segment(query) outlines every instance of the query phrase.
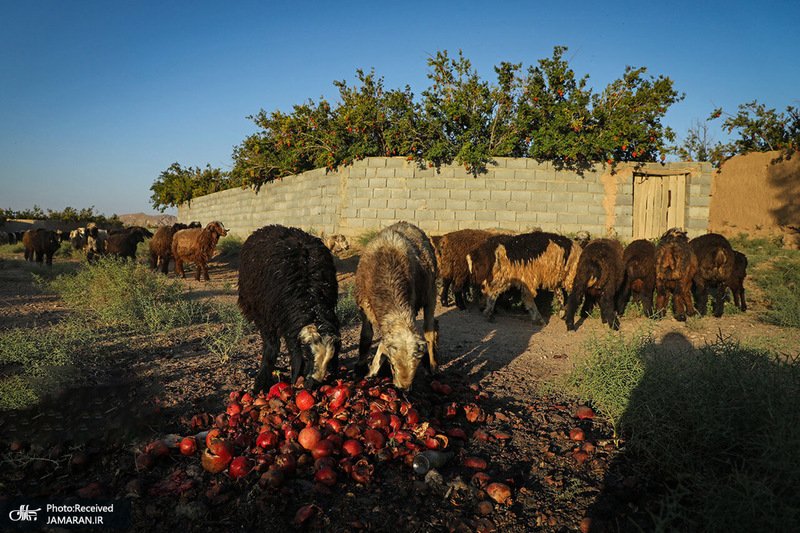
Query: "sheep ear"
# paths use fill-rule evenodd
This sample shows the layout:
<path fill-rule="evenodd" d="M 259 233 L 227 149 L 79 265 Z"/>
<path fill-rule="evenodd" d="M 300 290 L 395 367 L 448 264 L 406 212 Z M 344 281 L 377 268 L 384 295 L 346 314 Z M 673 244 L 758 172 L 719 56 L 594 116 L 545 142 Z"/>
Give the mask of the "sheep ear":
<path fill-rule="evenodd" d="M 427 354 L 427 342 L 423 341 L 419 341 L 417 344 L 417 350 L 415 350 L 414 357 L 416 359 L 423 359 Z"/>

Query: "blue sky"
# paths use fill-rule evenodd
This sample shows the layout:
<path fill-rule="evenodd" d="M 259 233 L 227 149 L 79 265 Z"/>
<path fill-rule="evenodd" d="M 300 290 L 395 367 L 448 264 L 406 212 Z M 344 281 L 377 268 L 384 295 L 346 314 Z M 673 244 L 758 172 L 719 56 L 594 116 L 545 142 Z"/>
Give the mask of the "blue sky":
<path fill-rule="evenodd" d="M 671 108 L 665 122 L 682 137 L 697 119 L 706 119 L 716 106 L 733 113 L 740 104 L 755 100 L 782 113 L 788 105 L 800 106 L 799 1 L 555 2 L 375 2 L 246 2 L 51 1 L 28 0 L 0 3 L 0 207 L 21 211 L 37 205 L 43 209 L 88 208 L 104 214 L 153 213 L 149 187 L 169 165 L 230 168 L 232 149 L 257 128 L 247 117 L 262 109 L 290 111 L 292 105 L 309 99 L 336 98 L 335 79 L 353 83 L 356 69 L 374 69 L 389 89 L 410 85 L 416 96 L 428 87 L 426 60 L 441 49 L 455 56 L 460 48 L 485 80 L 494 81 L 493 67 L 503 61 L 523 62 L 523 69 L 552 54 L 554 45 L 569 46 L 566 56 L 577 76 L 590 75 L 589 84 L 596 92 L 623 74 L 626 65 L 647 67 L 649 76 L 668 75 L 686 98 Z M 710 123 L 716 140 L 724 140 L 719 121 Z"/>

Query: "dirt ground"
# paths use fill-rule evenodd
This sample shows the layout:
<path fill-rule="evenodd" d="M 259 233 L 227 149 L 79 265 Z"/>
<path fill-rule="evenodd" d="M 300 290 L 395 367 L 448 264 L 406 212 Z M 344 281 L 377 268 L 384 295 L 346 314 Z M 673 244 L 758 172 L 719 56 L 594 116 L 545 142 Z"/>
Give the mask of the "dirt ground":
<path fill-rule="evenodd" d="M 615 440 L 609 421 L 603 417 L 577 419 L 578 402 L 542 386 L 555 383 L 580 362 L 587 341 L 607 334 L 598 317 L 579 322 L 576 332 L 567 332 L 563 321 L 552 316 L 546 326 L 534 326 L 524 314 L 501 310 L 493 323 L 474 308 L 464 311 L 439 305 L 436 311 L 440 329 L 441 369 L 435 380 L 452 388 L 450 395 L 432 390 L 431 377 L 419 372 L 412 392 L 405 398 L 430 425 L 441 424 L 441 430 L 463 429 L 467 439 L 450 438 L 450 461 L 427 476 L 419 476 L 399 458 L 369 456 L 375 474 L 366 484 L 344 474 L 332 488 L 315 482 L 312 465 L 304 463 L 278 487 L 265 486 L 259 468 L 239 480 L 202 470 L 198 456 L 183 456 L 175 448 L 153 465 L 137 468 L 137 457 L 154 441 L 193 434 L 211 426 L 218 414 L 225 413 L 231 391 L 249 390 L 258 365 L 260 339 L 250 336 L 247 348 L 224 363 L 207 350 L 201 339 L 214 331 L 203 330 L 107 361 L 82 367 L 75 385 L 56 390 L 30 411 L 0 413 L 0 499 L 25 497 L 66 499 L 70 501 L 116 500 L 130 503 L 129 531 L 190 531 L 631 531 L 648 530 L 662 489 L 627 453 L 624 439 Z M 724 337 L 795 352 L 800 344 L 797 334 L 757 322 L 759 303 L 750 289 L 748 313 L 680 322 L 670 319 L 622 318 L 622 335 L 648 328 L 657 343 L 677 352 Z M 0 264 L 0 328 L 34 328 L 59 320 L 67 311 L 56 297 L 39 292 L 19 265 L 21 258 L 6 256 Z M 184 281 L 192 297 L 235 303 L 237 274 L 233 260 L 218 257 L 211 265 L 211 282 Z M 488 478 L 510 487 L 511 499 L 495 503 L 466 458 L 485 459 Z M 359 324 L 344 328 L 340 378 L 348 381 L 357 355 Z M 341 291 L 352 283 L 359 256 L 337 259 Z M 470 421 L 467 406 L 477 404 L 484 416 Z M 570 431 L 578 427 L 586 434 L 583 440 L 570 439 Z M 201 414 L 211 415 L 205 424 L 193 424 Z"/>

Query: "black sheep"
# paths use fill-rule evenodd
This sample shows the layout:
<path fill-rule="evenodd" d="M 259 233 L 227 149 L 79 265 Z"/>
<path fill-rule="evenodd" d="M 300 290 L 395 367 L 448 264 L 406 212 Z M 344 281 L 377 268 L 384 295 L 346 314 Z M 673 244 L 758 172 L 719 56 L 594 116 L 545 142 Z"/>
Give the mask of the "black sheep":
<path fill-rule="evenodd" d="M 135 261 L 137 247 L 138 243 L 143 242 L 146 237 L 152 237 L 154 234 L 145 228 L 138 226 L 133 226 L 125 229 L 110 231 L 107 238 L 105 246 L 105 250 L 107 254 L 116 256 L 124 259 L 129 258 Z"/>
<path fill-rule="evenodd" d="M 727 286 L 732 274 L 734 262 L 734 254 L 729 242 L 724 236 L 716 233 L 709 233 L 692 239 L 689 243 L 697 257 L 698 267 L 693 277 L 693 282 L 695 293 L 695 305 L 702 317 L 706 312 L 709 288 L 716 288 L 716 296 L 713 311 L 714 317 L 720 317 L 723 313 Z"/>
<path fill-rule="evenodd" d="M 250 235 L 243 244 L 240 253 L 238 304 L 244 316 L 253 322 L 259 330 L 264 345 L 261 366 L 255 381 L 254 393 L 268 389 L 280 346 L 280 338 L 284 339 L 290 357 L 293 384 L 302 375 L 305 387 L 312 387 L 323 380 L 329 367 L 335 373 L 338 367 L 338 356 L 341 345 L 338 319 L 335 312 L 338 296 L 338 284 L 333 256 L 322 240 L 299 229 L 270 224 L 261 228 Z"/>
<path fill-rule="evenodd" d="M 630 243 L 623 252 L 623 263 L 624 267 L 623 278 L 617 297 L 616 307 L 619 314 L 623 314 L 631 294 L 635 302 L 637 300 L 641 303 L 644 314 L 649 317 L 653 314 L 653 295 L 656 283 L 656 274 L 655 261 L 656 247 L 651 241 L 644 239 L 639 239 Z"/>
<path fill-rule="evenodd" d="M 615 297 L 623 279 L 623 249 L 619 241 L 612 239 L 596 239 L 587 244 L 580 256 L 569 296 L 567 300 L 566 311 L 564 317 L 568 332 L 575 329 L 574 318 L 579 303 L 584 300 L 581 316 L 586 317 L 596 301 L 600 304 L 602 321 L 614 330 L 619 330 L 619 322 L 616 311 Z"/>

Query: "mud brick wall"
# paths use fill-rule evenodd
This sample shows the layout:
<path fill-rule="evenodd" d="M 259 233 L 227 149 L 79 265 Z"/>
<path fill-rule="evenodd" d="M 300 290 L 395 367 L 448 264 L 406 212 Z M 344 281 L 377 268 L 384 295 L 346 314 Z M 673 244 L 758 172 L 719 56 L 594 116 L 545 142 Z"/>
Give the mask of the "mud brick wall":
<path fill-rule="evenodd" d="M 711 174 L 711 165 L 695 163 L 643 164 L 638 167 L 597 165 L 583 172 L 555 168 L 549 163 L 527 159 L 499 158 L 488 164 L 488 173 L 472 176 L 461 166 L 451 165 L 438 168 L 424 168 L 404 158 L 368 158 L 333 171 L 314 170 L 265 185 L 257 192 L 251 189 L 232 189 L 197 198 L 178 207 L 178 217 L 180 222 L 221 220 L 231 232 L 244 238 L 259 227 L 274 223 L 298 227 L 311 232 L 339 233 L 354 236 L 385 227 L 399 220 L 408 220 L 433 236 L 464 228 L 498 228 L 521 232 L 535 228 L 567 234 L 587 229 L 593 236 L 614 235 L 623 239 L 633 236 L 633 176 L 635 171 L 686 170 L 689 175 L 686 186 L 686 225 L 693 236 L 707 232 Z"/>

